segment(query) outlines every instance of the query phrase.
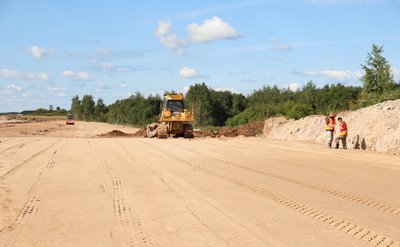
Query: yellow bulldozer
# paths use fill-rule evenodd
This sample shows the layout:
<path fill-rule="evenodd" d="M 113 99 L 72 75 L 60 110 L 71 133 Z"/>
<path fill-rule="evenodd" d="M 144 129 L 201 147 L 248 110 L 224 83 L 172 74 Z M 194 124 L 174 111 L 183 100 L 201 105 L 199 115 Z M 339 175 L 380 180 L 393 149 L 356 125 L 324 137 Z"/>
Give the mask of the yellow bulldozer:
<path fill-rule="evenodd" d="M 165 94 L 161 108 L 160 118 L 158 122 L 148 125 L 146 129 L 146 133 L 148 138 L 156 137 L 162 139 L 167 138 L 170 136 L 175 137 L 194 138 L 193 129 L 193 124 L 195 120 L 194 114 L 190 111 L 184 107 L 184 97 L 182 93 L 178 94 Z"/>

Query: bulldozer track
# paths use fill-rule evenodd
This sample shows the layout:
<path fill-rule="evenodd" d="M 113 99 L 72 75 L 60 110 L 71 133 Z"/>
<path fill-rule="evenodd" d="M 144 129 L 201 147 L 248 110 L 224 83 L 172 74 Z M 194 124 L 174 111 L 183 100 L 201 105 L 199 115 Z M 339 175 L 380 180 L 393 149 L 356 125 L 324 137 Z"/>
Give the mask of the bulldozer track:
<path fill-rule="evenodd" d="M 182 205 L 185 205 L 185 209 L 205 228 L 213 235 L 220 240 L 224 240 L 224 238 L 219 234 L 211 229 L 207 223 L 199 217 L 195 211 L 175 190 L 170 184 L 173 184 L 181 189 L 186 191 L 187 189 L 182 187 L 179 183 L 169 180 L 171 179 L 166 180 L 165 176 L 161 175 L 157 170 L 149 166 L 150 162 L 148 158 L 144 155 L 140 154 L 135 156 L 135 159 L 129 154 L 128 150 L 117 141 L 116 141 L 125 154 L 131 161 L 135 161 L 138 158 L 144 161 L 145 166 L 153 175 L 159 179 L 172 195 L 179 200 Z M 268 245 L 264 240 L 244 225 L 239 221 L 211 203 L 200 196 L 196 196 L 196 199 L 201 201 L 205 206 L 210 208 L 237 225 L 240 230 L 235 234 L 246 234 L 248 239 L 249 235 L 250 236 L 266 245 Z"/>
<path fill-rule="evenodd" d="M 128 246 L 134 246 L 138 245 L 145 246 L 152 246 L 152 243 L 143 229 L 141 220 L 140 219 L 133 208 L 126 202 L 125 198 L 124 187 L 124 183 L 107 161 L 103 160 L 104 163 L 108 170 L 112 180 L 113 192 L 113 206 L 114 214 L 117 220 L 117 224 L 127 230 L 126 233 L 128 237 Z M 135 239 L 130 235 L 133 233 L 135 234 Z"/>
<path fill-rule="evenodd" d="M 112 185 L 113 205 L 113 210 L 117 225 L 122 234 L 123 238 L 124 246 L 153 246 L 152 242 L 143 228 L 142 222 L 136 211 L 129 202 L 127 202 L 125 194 L 124 182 L 118 175 L 111 163 L 102 157 L 95 149 L 92 145 L 90 141 L 87 142 L 89 146 L 98 156 L 102 162 L 105 166 L 110 176 Z"/>
<path fill-rule="evenodd" d="M 368 207 L 387 213 L 394 215 L 400 215 L 400 207 L 393 206 L 383 202 L 369 198 L 364 197 L 350 193 L 337 190 L 327 187 L 288 177 L 283 176 L 257 169 L 252 167 L 248 167 L 243 165 L 237 164 L 233 162 L 220 159 L 197 150 L 196 153 L 204 157 L 207 157 L 217 162 L 223 163 L 256 173 L 293 184 L 313 190 L 321 192 L 329 195 L 335 197 L 344 199 L 354 203 Z M 192 152 L 192 150 L 186 149 L 187 150 Z"/>
<path fill-rule="evenodd" d="M 200 165 L 194 162 L 183 159 L 175 154 L 169 153 L 168 156 L 181 163 L 205 174 L 213 176 L 224 181 L 240 187 L 247 191 L 291 209 L 307 217 L 314 219 L 339 231 L 345 233 L 374 246 L 379 247 L 383 246 L 390 247 L 396 247 L 400 246 L 400 241 L 392 239 L 384 235 L 352 222 L 324 212 L 324 211 L 316 209 L 305 204 L 280 195 L 276 193 L 257 186 L 252 185 L 244 181 L 234 178 L 226 176 L 213 170 Z M 160 151 L 163 153 L 162 149 L 150 143 L 144 143 Z"/>
<path fill-rule="evenodd" d="M 39 210 L 39 204 L 41 200 L 38 196 L 34 195 L 32 195 L 26 202 L 24 206 L 18 215 L 15 221 L 18 224 L 23 224 L 24 221 L 36 214 Z"/>
<path fill-rule="evenodd" d="M 20 144 L 14 145 L 3 150 L 0 151 L 2 152 L 6 152 L 15 148 L 21 148 L 25 145 L 27 144 L 25 143 Z"/>
<path fill-rule="evenodd" d="M 296 148 L 296 151 L 307 154 L 313 153 L 314 154 L 321 154 L 344 159 L 349 160 L 357 160 L 370 161 L 371 158 L 379 157 L 379 161 L 383 161 L 381 160 L 395 162 L 399 161 L 399 157 L 395 155 L 388 155 L 384 153 L 354 149 L 349 148 L 345 153 L 341 150 L 328 150 L 332 152 L 325 152 L 325 149 L 307 149 L 307 152 L 301 149 Z M 278 147 L 282 149 L 293 151 L 292 147 L 288 147 L 282 144 L 276 143 L 271 143 L 269 144 Z M 250 146 L 243 144 L 230 145 L 233 147 L 238 147 L 236 148 L 242 147 L 241 150 L 248 148 Z M 386 165 L 382 167 L 393 169 L 398 169 L 400 168 Z"/>
<path fill-rule="evenodd" d="M 27 159 L 10 169 L 2 175 L 0 176 L 0 180 L 4 179 L 11 175 L 20 169 L 30 161 L 37 157 L 54 146 L 61 141 L 59 140 L 57 140 L 38 152 L 31 156 Z"/>
<path fill-rule="evenodd" d="M 0 151 L 1 152 L 6 152 L 13 149 L 18 149 L 24 147 L 24 146 L 32 143 L 38 141 L 37 139 L 27 139 L 29 140 L 24 140 L 24 142 L 22 143 L 15 144 Z"/>

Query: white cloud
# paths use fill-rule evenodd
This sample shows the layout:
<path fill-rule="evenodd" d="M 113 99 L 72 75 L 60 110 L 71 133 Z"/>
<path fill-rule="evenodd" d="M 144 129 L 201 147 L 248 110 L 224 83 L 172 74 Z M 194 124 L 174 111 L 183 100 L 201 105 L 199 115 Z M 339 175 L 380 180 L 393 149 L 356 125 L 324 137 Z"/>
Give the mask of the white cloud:
<path fill-rule="evenodd" d="M 103 62 L 98 65 L 102 68 L 102 69 L 107 70 L 113 67 L 111 64 L 112 63 Z"/>
<path fill-rule="evenodd" d="M 197 69 L 186 67 L 184 67 L 180 69 L 180 76 L 184 78 L 193 78 L 198 76 L 198 74 L 196 70 Z"/>
<path fill-rule="evenodd" d="M 240 36 L 238 32 L 230 25 L 218 17 L 215 16 L 210 19 L 205 21 L 200 25 L 193 23 L 186 27 L 187 32 L 189 41 L 199 43 L 211 42 L 212 41 L 224 39 L 236 39 Z"/>
<path fill-rule="evenodd" d="M 188 92 L 190 88 L 190 86 L 184 86 L 183 90 L 182 91 L 182 92 L 185 96 L 187 92 Z"/>
<path fill-rule="evenodd" d="M 272 37 L 268 39 L 268 44 L 269 42 L 271 46 L 272 44 L 272 47 L 281 51 L 289 51 L 294 49 L 292 45 L 283 43 L 279 39 L 275 37 Z"/>
<path fill-rule="evenodd" d="M 304 75 L 307 76 L 321 77 L 325 78 L 334 79 L 341 81 L 346 80 L 350 80 L 359 79 L 362 75 L 363 74 L 359 71 L 352 72 L 348 70 L 322 70 L 320 71 L 308 71 L 304 72 Z"/>
<path fill-rule="evenodd" d="M 69 78 L 69 79 L 77 81 L 89 81 L 94 80 L 88 73 L 84 72 L 75 72 L 68 70 L 66 70 L 62 72 L 61 75 L 63 77 Z"/>
<path fill-rule="evenodd" d="M 182 54 L 183 52 L 183 48 L 186 44 L 185 40 L 179 39 L 177 35 L 172 31 L 172 26 L 170 21 L 164 21 L 160 20 L 158 24 L 158 26 L 155 32 L 155 34 L 159 39 L 161 44 L 168 49 L 173 50 L 178 54 Z"/>
<path fill-rule="evenodd" d="M 46 81 L 50 78 L 49 77 L 47 73 L 40 73 L 35 76 L 39 79 L 39 80 Z"/>
<path fill-rule="evenodd" d="M 233 88 L 221 88 L 217 87 L 219 88 L 214 88 L 212 89 L 219 92 L 228 91 L 232 93 L 239 94 L 241 93 Z"/>
<path fill-rule="evenodd" d="M 121 72 L 128 72 L 132 71 L 132 69 L 128 67 L 126 67 L 120 66 L 122 67 L 118 67 L 117 66 L 116 71 Z"/>
<path fill-rule="evenodd" d="M 111 56 L 111 52 L 103 48 L 97 48 L 95 51 L 97 55 L 105 57 Z"/>
<path fill-rule="evenodd" d="M 110 63 L 105 61 L 101 62 L 100 62 L 93 58 L 92 63 L 95 65 L 102 71 L 107 72 L 128 72 L 132 71 L 132 69 L 128 67 L 124 66 L 116 66 Z"/>
<path fill-rule="evenodd" d="M 299 89 L 300 89 L 301 86 L 300 83 L 294 82 L 292 83 L 290 83 L 286 85 L 285 86 L 284 88 L 293 92 L 295 92 Z"/>
<path fill-rule="evenodd" d="M 118 85 L 122 88 L 126 88 L 129 86 L 125 83 L 121 83 Z"/>
<path fill-rule="evenodd" d="M 104 82 L 101 82 L 97 85 L 96 90 L 98 92 L 104 92 L 102 91 L 106 90 L 112 89 L 112 87 L 103 83 Z"/>
<path fill-rule="evenodd" d="M 201 25 L 194 23 L 191 24 L 186 27 L 186 39 L 179 38 L 177 34 L 173 32 L 172 25 L 170 21 L 159 21 L 158 26 L 155 32 L 155 36 L 159 38 L 161 44 L 168 49 L 174 51 L 179 55 L 183 54 L 183 51 L 186 46 L 191 43 L 204 43 L 213 41 L 217 40 L 228 39 L 236 39 L 240 37 L 239 33 L 230 25 L 218 17 L 214 17 L 204 21 Z"/>
<path fill-rule="evenodd" d="M 65 89 L 63 88 L 51 87 L 47 87 L 48 92 L 53 95 L 55 95 L 61 97 L 62 97 L 66 96 L 65 91 Z"/>
<path fill-rule="evenodd" d="M 32 73 L 27 73 L 16 70 L 7 69 L 3 69 L 1 70 L 0 71 L 0 77 L 6 78 L 17 79 L 37 80 L 46 81 L 50 78 L 49 77 L 47 73 L 40 73 L 36 74 Z"/>
<path fill-rule="evenodd" d="M 15 93 L 16 92 L 21 92 L 22 90 L 23 89 L 19 86 L 12 84 L 11 85 L 7 85 L 5 89 L 3 91 L 6 95 L 10 95 Z"/>
<path fill-rule="evenodd" d="M 34 58 L 39 59 L 43 58 L 51 54 L 52 53 L 52 49 L 39 48 L 38 46 L 34 45 L 29 48 L 29 50 L 30 52 Z"/>
<path fill-rule="evenodd" d="M 293 46 L 288 44 L 278 43 L 280 44 L 276 44 L 275 47 L 277 49 L 283 51 L 288 51 L 293 50 Z"/>
<path fill-rule="evenodd" d="M 153 91 L 149 93 L 149 96 L 157 96 L 157 95 L 162 97 L 164 95 L 165 91 L 166 90 L 155 90 L 157 91 Z"/>

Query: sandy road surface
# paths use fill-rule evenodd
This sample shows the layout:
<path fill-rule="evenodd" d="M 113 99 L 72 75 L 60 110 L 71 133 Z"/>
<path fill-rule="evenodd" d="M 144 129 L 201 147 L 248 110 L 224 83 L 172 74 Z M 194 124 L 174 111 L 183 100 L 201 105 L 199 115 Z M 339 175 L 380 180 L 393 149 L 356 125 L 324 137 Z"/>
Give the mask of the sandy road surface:
<path fill-rule="evenodd" d="M 57 129 L 47 136 L 13 136 L 0 128 L 0 246 L 400 246 L 400 158 L 348 150 L 327 150 L 320 146 L 295 143 L 267 142 L 260 138 L 202 139 L 189 140 L 181 139 L 162 140 L 133 138 L 87 138 L 84 134 L 86 128 L 93 133 L 97 125 L 82 123 L 67 133 L 68 139 L 62 130 L 57 138 Z"/>

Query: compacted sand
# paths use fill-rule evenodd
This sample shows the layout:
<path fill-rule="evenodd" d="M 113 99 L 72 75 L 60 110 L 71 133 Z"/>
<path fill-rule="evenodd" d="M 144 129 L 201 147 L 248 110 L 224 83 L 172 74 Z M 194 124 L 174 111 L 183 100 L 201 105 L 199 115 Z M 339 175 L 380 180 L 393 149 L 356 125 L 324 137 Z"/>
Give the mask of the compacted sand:
<path fill-rule="evenodd" d="M 77 122 L 75 126 L 67 126 L 61 121 L 35 123 L 1 123 L 0 131 L 0 246 L 161 246 L 400 246 L 400 161 L 398 157 L 353 150 L 329 150 L 321 145 L 312 145 L 290 142 L 274 142 L 259 138 L 181 139 L 101 138 L 97 135 L 116 129 L 128 133 L 134 133 L 136 129 L 102 124 Z"/>

